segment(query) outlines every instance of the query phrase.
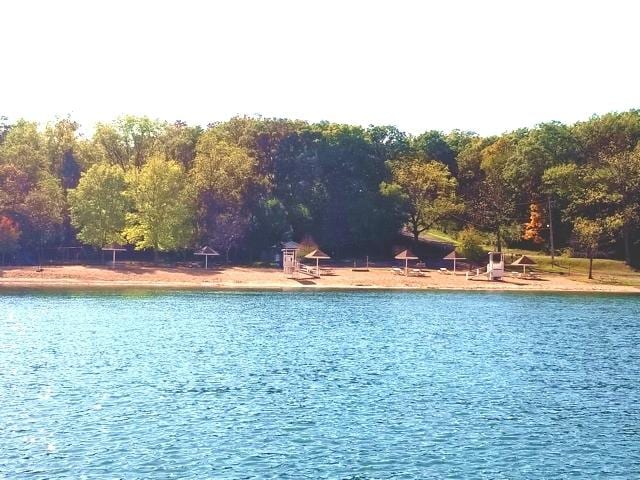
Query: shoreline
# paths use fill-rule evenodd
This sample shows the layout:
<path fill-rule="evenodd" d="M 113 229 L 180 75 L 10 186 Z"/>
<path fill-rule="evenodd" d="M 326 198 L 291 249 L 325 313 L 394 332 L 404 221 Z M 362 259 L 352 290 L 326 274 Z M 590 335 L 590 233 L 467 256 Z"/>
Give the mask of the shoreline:
<path fill-rule="evenodd" d="M 393 275 L 388 268 L 373 268 L 366 272 L 358 272 L 346 267 L 333 268 L 335 274 L 318 278 L 308 278 L 292 279 L 285 276 L 281 270 L 245 267 L 231 267 L 206 270 L 201 269 L 125 266 L 115 268 L 90 266 L 50 266 L 38 273 L 31 267 L 11 267 L 0 270 L 0 292 L 12 290 L 123 290 L 128 289 L 167 290 L 230 291 L 281 291 L 285 292 L 318 291 L 406 291 L 497 292 L 633 294 L 640 294 L 640 287 L 606 284 L 574 280 L 563 276 L 548 274 L 537 280 L 528 280 L 506 277 L 501 281 L 477 280 L 466 280 L 464 275 L 442 274 L 438 271 L 429 271 L 425 277 L 407 277 Z"/>
<path fill-rule="evenodd" d="M 100 283 L 83 284 L 77 283 L 17 283 L 0 283 L 0 298 L 4 293 L 35 291 L 64 292 L 110 292 L 142 291 L 159 293 L 164 292 L 228 292 L 277 292 L 281 293 L 322 292 L 404 292 L 421 293 L 434 292 L 453 293 L 526 294 L 567 294 L 571 295 L 582 294 L 590 296 L 606 295 L 625 296 L 631 296 L 640 295 L 640 290 L 622 290 L 594 289 L 590 290 L 570 289 L 521 289 L 477 288 L 469 289 L 449 287 L 445 288 L 435 287 L 397 287 L 375 286 L 335 286 L 307 287 L 259 286 L 229 285 L 203 286 L 194 284 L 154 283 L 143 284 L 139 283 L 104 284 Z"/>

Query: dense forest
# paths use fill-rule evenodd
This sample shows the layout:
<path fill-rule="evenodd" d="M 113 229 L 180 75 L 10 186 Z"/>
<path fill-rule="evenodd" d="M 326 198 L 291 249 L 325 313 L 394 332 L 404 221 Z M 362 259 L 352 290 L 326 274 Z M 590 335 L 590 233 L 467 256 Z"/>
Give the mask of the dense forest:
<path fill-rule="evenodd" d="M 336 258 L 354 255 L 387 256 L 401 231 L 417 240 L 423 232 L 437 227 L 467 245 L 490 241 L 498 250 L 506 245 L 549 252 L 551 241 L 555 251 L 581 255 L 604 255 L 638 263 L 640 255 L 640 110 L 600 115 L 572 125 L 550 122 L 488 138 L 466 131 L 428 131 L 414 137 L 391 126 L 362 127 L 324 122 L 313 124 L 296 120 L 240 117 L 202 127 L 127 116 L 110 123 L 98 124 L 90 138 L 80 134 L 77 122 L 64 118 L 40 128 L 35 122 L 0 119 L 0 253 L 4 264 L 31 264 L 53 257 L 59 247 L 83 246 L 95 252 L 112 243 L 126 244 L 155 256 L 161 251 L 177 255 L 207 243 L 235 261 L 254 262 L 282 240 L 313 241 Z"/>

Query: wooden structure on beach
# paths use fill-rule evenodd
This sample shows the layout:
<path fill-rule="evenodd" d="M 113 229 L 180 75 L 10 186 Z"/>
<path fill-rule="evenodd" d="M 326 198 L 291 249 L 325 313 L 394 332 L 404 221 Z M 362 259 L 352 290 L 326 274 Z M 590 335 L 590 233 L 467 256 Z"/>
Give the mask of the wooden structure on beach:
<path fill-rule="evenodd" d="M 319 260 L 324 259 L 330 259 L 331 257 L 319 249 L 315 249 L 304 257 L 304 258 L 317 260 L 315 269 L 311 266 L 302 264 L 299 260 L 298 256 L 300 248 L 299 244 L 292 242 L 287 242 L 283 244 L 282 253 L 282 264 L 284 274 L 296 278 L 300 274 L 309 276 L 319 278 L 321 274 L 321 270 L 319 266 Z"/>
<path fill-rule="evenodd" d="M 310 253 L 306 255 L 305 254 L 305 258 L 310 259 L 315 259 L 316 261 L 316 269 L 315 273 L 317 277 L 320 277 L 320 273 L 319 260 L 322 259 L 330 259 L 331 257 L 329 256 L 321 250 L 319 249 L 315 249 Z"/>
<path fill-rule="evenodd" d="M 456 272 L 456 262 L 459 260 L 466 260 L 466 257 L 462 257 L 457 254 L 456 250 L 454 250 L 444 257 L 442 258 L 445 260 L 453 261 L 453 273 L 455 276 Z"/>
<path fill-rule="evenodd" d="M 501 252 L 489 252 L 489 262 L 485 268 L 479 268 L 474 272 L 467 272 L 466 275 L 467 280 L 481 279 L 483 276 L 490 280 L 500 280 L 504 277 L 505 271 L 504 254 Z"/>
<path fill-rule="evenodd" d="M 412 253 L 409 249 L 406 249 L 395 256 L 394 258 L 398 260 L 404 260 L 405 262 L 405 276 L 408 276 L 408 261 L 411 260 L 419 260 L 419 258 Z"/>
<path fill-rule="evenodd" d="M 525 277 L 527 273 L 526 270 L 527 266 L 531 267 L 537 265 L 535 261 L 525 255 L 523 255 L 513 262 L 512 261 L 511 265 L 523 266 L 523 274 Z"/>
<path fill-rule="evenodd" d="M 208 269 L 208 257 L 211 256 L 219 256 L 220 254 L 209 246 L 204 246 L 199 250 L 195 252 L 194 251 L 194 255 L 201 256 L 205 256 L 205 269 Z"/>
<path fill-rule="evenodd" d="M 126 251 L 126 247 L 125 249 L 124 246 L 114 243 L 113 244 L 106 246 L 102 248 L 102 251 L 112 251 L 112 266 L 115 266 L 116 262 L 116 252 L 120 251 L 121 252 L 122 252 Z"/>
<path fill-rule="evenodd" d="M 297 254 L 299 250 L 300 246 L 295 242 L 285 242 L 282 246 L 282 260 L 283 272 L 287 275 L 292 275 L 296 272 L 299 267 L 299 263 L 297 258 Z"/>

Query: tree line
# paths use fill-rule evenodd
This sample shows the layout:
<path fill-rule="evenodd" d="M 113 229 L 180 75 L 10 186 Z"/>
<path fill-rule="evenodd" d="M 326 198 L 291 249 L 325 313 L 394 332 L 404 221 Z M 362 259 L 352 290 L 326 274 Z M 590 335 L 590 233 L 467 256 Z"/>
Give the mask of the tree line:
<path fill-rule="evenodd" d="M 48 124 L 42 129 L 33 121 L 0 119 L 0 252 L 3 262 L 34 263 L 45 249 L 60 246 L 87 245 L 98 249 L 115 242 L 154 252 L 180 252 L 207 244 L 240 261 L 253 261 L 282 240 L 311 240 L 335 256 L 386 255 L 402 229 L 417 241 L 424 232 L 435 227 L 463 240 L 479 235 L 499 249 L 506 245 L 549 251 L 553 233 L 554 251 L 569 249 L 591 256 L 601 253 L 637 263 L 640 249 L 640 110 L 599 115 L 571 125 L 550 122 L 488 138 L 458 129 L 448 133 L 429 131 L 413 136 L 391 126 L 358 126 L 255 117 L 237 117 L 202 128 L 181 122 L 170 123 L 143 117 L 126 116 L 109 123 L 98 124 L 91 136 L 80 135 L 80 125 L 67 117 Z"/>

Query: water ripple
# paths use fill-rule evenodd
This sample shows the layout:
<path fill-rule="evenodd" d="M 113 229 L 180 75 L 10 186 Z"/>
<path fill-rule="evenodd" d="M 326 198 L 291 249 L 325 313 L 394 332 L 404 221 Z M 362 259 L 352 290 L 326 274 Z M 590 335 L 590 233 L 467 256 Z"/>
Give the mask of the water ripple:
<path fill-rule="evenodd" d="M 325 478 L 348 479 L 397 478 L 640 478 L 640 298 L 623 296 L 511 295 L 480 293 L 214 293 L 129 294 L 3 294 L 0 303 L 0 478 Z"/>

